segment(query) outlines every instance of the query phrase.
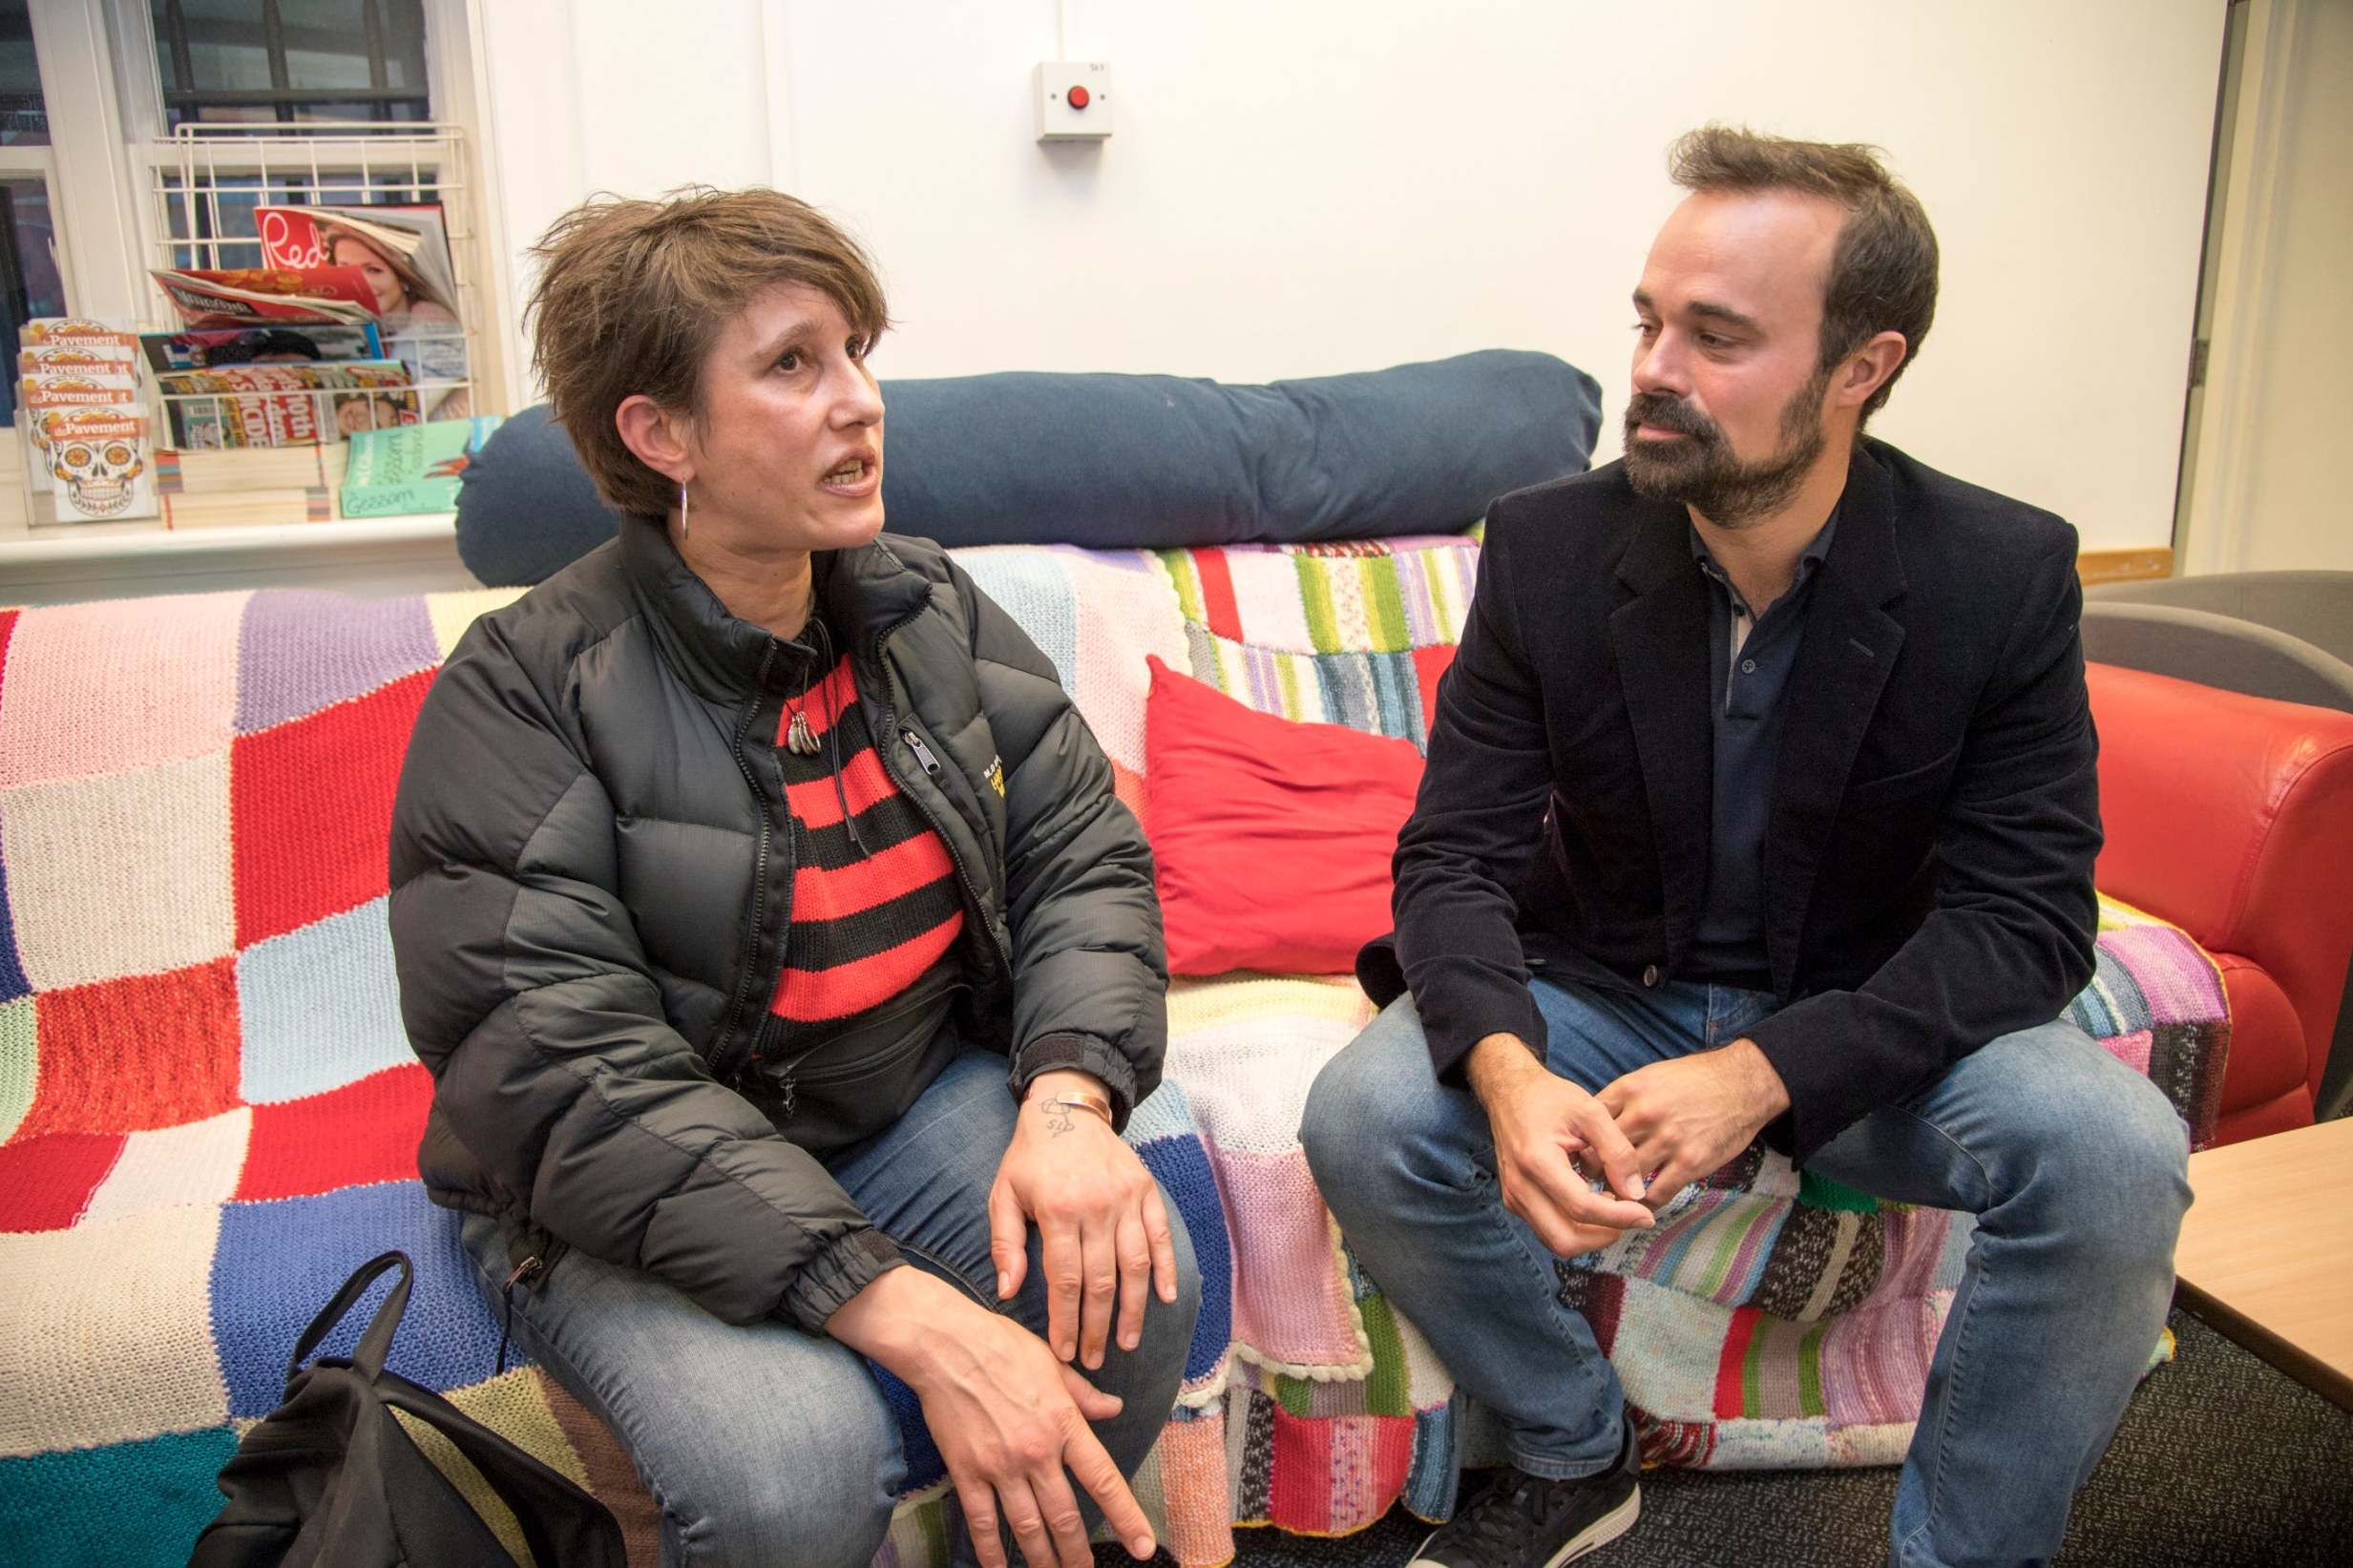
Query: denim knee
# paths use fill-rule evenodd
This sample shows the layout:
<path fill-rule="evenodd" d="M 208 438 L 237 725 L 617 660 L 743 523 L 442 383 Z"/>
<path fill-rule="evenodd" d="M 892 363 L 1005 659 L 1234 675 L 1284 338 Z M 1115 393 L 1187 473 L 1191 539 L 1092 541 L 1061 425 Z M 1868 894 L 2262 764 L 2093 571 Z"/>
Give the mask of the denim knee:
<path fill-rule="evenodd" d="M 2166 1096 L 2151 1080 L 2135 1077 L 2129 1092 L 2118 1096 L 2106 1135 L 2114 1167 L 2115 1191 L 2145 1200 L 2151 1240 L 2161 1241 L 2168 1257 L 2192 1196 L 2187 1174 L 2190 1130 Z"/>
<path fill-rule="evenodd" d="M 1349 1199 L 1367 1184 L 1370 1169 L 1382 1153 L 1376 1132 L 1377 1099 L 1353 1044 L 1329 1060 L 1314 1078 L 1303 1109 L 1299 1137 L 1315 1186 L 1335 1212 L 1349 1208 Z"/>
<path fill-rule="evenodd" d="M 673 1484 L 657 1497 L 683 1564 L 698 1568 L 763 1568 L 784 1562 L 814 1568 L 867 1568 L 887 1534 L 904 1468 L 896 1433 L 884 1425 L 826 1423 L 807 1439 L 781 1448 L 747 1442 L 725 1459 L 713 1458 L 702 1474 Z"/>
<path fill-rule="evenodd" d="M 1313 1082 L 1302 1115 L 1299 1138 L 1315 1183 L 1335 1214 L 1353 1208 L 1355 1198 L 1377 1204 L 1385 1182 L 1399 1172 L 1417 1145 L 1415 1117 L 1435 1109 L 1436 1086 L 1418 1019 L 1409 999 L 1399 998 L 1325 1065 Z"/>
<path fill-rule="evenodd" d="M 2054 1108 L 2041 1139 L 2036 1162 L 2039 1186 L 2055 1229 L 2082 1248 L 2100 1253 L 2114 1266 L 2131 1267 L 2169 1261 L 2188 1202 L 2188 1128 L 2161 1091 L 2145 1077 L 2117 1074 L 2094 1095 Z"/>

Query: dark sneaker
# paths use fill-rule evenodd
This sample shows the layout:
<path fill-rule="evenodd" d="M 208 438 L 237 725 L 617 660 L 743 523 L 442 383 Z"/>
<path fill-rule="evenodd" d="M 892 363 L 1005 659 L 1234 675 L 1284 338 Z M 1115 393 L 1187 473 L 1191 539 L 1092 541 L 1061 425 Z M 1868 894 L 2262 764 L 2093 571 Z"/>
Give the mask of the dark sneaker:
<path fill-rule="evenodd" d="M 1407 1568 L 1558 1568 L 1615 1539 L 1631 1528 L 1639 1516 L 1639 1446 L 1628 1416 L 1619 1460 L 1608 1470 L 1587 1477 L 1548 1481 L 1510 1467 L 1499 1473 L 1490 1488 L 1426 1540 Z"/>

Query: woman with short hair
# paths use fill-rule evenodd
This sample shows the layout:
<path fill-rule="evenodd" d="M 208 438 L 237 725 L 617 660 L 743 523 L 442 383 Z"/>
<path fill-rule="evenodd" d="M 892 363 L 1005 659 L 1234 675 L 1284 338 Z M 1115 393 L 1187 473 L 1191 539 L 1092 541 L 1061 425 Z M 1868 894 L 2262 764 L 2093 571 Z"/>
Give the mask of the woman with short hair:
<path fill-rule="evenodd" d="M 1050 663 L 937 545 L 881 533 L 884 408 L 867 360 L 888 319 L 880 287 L 859 248 L 811 207 L 770 191 L 589 204 L 559 220 L 540 245 L 534 344 L 555 413 L 622 524 L 618 537 L 468 631 L 423 704 L 393 822 L 391 920 L 408 1032 L 437 1085 L 419 1163 L 434 1198 L 464 1212 L 460 1240 L 515 1336 L 618 1433 L 661 1508 L 665 1562 L 864 1565 L 881 1543 L 907 1465 L 872 1358 L 914 1390 L 973 1531 L 962 1550 L 997 1568 L 1009 1535 L 1031 1562 L 1080 1568 L 1096 1505 L 1134 1555 L 1149 1555 L 1152 1535 L 1125 1484 L 1172 1410 L 1199 1288 L 1184 1227 L 1118 1130 L 1160 1078 L 1166 971 L 1147 846 Z"/>

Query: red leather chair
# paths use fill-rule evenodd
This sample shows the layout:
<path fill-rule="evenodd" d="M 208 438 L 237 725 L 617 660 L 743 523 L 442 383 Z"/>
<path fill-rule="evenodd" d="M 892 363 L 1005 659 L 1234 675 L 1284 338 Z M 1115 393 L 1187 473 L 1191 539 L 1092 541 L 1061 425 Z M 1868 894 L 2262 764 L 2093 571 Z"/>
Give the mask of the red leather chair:
<path fill-rule="evenodd" d="M 2100 738 L 2101 804 L 2107 837 L 2095 876 L 2101 891 L 2181 927 L 2212 954 L 2220 969 L 2234 1016 L 2217 1140 L 2228 1142 L 2310 1123 L 2353 961 L 2353 714 L 2230 692 L 2140 670 L 2093 663 L 2088 667 L 2091 703 Z"/>

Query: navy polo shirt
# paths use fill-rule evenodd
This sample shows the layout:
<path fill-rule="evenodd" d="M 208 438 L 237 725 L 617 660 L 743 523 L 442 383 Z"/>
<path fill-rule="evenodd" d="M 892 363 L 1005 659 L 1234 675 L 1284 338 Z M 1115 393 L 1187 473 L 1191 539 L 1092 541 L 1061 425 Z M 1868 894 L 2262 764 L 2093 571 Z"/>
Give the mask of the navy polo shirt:
<path fill-rule="evenodd" d="M 1780 700 L 1800 642 L 1814 578 L 1831 544 L 1837 522 L 1836 509 L 1801 555 L 1792 586 L 1756 617 L 1712 555 L 1694 525 L 1690 539 L 1696 562 L 1711 581 L 1712 775 L 1709 881 L 1691 951 L 1682 977 L 1760 991 L 1773 989 L 1764 929 L 1763 854 L 1772 789 L 1782 743 L 1786 711 Z"/>

